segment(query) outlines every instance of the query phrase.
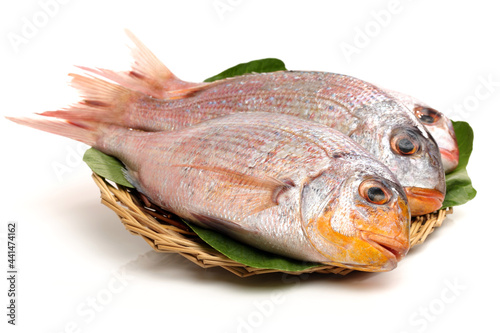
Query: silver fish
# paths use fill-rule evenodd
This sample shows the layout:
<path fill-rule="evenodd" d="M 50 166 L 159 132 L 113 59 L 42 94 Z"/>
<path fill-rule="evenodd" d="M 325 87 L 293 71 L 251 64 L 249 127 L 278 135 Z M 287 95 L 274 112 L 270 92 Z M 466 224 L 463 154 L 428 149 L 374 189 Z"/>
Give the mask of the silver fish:
<path fill-rule="evenodd" d="M 127 179 L 153 202 L 169 211 L 202 226 L 218 230 L 255 247 L 271 252 L 300 260 L 318 262 L 368 271 L 385 271 L 393 269 L 408 251 L 410 215 L 404 190 L 390 170 L 370 155 L 367 151 L 340 132 L 323 125 L 280 114 L 260 113 L 240 113 L 211 120 L 175 132 L 143 132 L 108 124 L 73 120 L 69 122 L 46 117 L 32 118 L 8 118 L 14 122 L 81 141 L 118 158 L 125 164 Z"/>

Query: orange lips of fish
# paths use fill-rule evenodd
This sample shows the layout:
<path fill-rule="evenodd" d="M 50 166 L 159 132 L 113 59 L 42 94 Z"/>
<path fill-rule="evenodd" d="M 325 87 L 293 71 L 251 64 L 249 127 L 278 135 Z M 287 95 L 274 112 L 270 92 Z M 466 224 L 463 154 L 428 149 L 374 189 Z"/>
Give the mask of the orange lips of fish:
<path fill-rule="evenodd" d="M 405 190 L 411 210 L 411 215 L 422 215 L 433 212 L 440 208 L 441 208 L 445 195 L 441 192 L 437 190 L 414 187 L 405 187 Z"/>
<path fill-rule="evenodd" d="M 323 240 L 324 248 L 334 245 L 338 248 L 335 252 L 337 265 L 364 271 L 389 271 L 395 269 L 397 264 L 407 253 L 410 247 L 409 240 L 409 207 L 403 198 L 399 197 L 386 207 L 382 206 L 374 208 L 371 204 L 363 205 L 365 209 L 375 216 L 374 220 L 369 221 L 356 211 L 351 212 L 350 217 L 356 229 L 355 236 L 347 236 L 332 229 L 332 213 L 325 214 L 316 220 L 316 230 Z M 309 221 L 308 230 L 313 229 L 314 221 Z M 395 224 L 398 220 L 403 222 Z"/>

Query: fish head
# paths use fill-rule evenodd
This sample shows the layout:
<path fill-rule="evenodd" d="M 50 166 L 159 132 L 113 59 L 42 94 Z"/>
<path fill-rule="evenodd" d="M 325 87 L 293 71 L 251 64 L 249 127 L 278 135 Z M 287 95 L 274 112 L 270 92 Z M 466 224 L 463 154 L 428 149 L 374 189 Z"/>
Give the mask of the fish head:
<path fill-rule="evenodd" d="M 372 165 L 364 165 L 362 169 L 358 169 L 350 176 L 344 179 L 338 177 L 338 167 L 333 170 L 328 170 L 305 184 L 302 191 L 301 216 L 304 230 L 312 245 L 327 259 L 327 263 L 354 269 L 374 272 L 379 271 L 388 271 L 394 269 L 399 261 L 405 256 L 409 249 L 410 213 L 405 192 L 394 176 L 384 177 L 379 174 L 372 172 L 377 166 L 377 162 Z M 354 168 L 350 165 L 342 170 L 350 173 Z M 391 172 L 381 165 L 385 173 Z"/>
<path fill-rule="evenodd" d="M 445 173 L 448 173 L 452 171 L 458 166 L 459 154 L 458 146 L 452 122 L 444 114 L 429 106 L 415 97 L 402 93 L 385 89 L 384 90 L 385 92 L 399 101 L 407 108 L 410 113 L 414 113 L 415 115 L 431 134 L 434 138 L 440 150 L 443 165 Z"/>
<path fill-rule="evenodd" d="M 445 175 L 439 147 L 433 137 L 419 121 L 415 115 L 409 112 L 400 112 L 405 106 L 395 101 L 388 101 L 365 107 L 364 113 L 369 113 L 365 118 L 365 123 L 350 136 L 363 146 L 394 173 L 406 192 L 412 216 L 422 215 L 433 212 L 441 207 L 446 193 Z"/>
<path fill-rule="evenodd" d="M 445 173 L 448 173 L 452 171 L 457 167 L 459 160 L 459 152 L 457 140 L 451 120 L 442 113 L 428 106 L 420 104 L 414 104 L 413 110 L 415 114 L 420 121 L 426 128 L 434 138 L 439 148 Z"/>

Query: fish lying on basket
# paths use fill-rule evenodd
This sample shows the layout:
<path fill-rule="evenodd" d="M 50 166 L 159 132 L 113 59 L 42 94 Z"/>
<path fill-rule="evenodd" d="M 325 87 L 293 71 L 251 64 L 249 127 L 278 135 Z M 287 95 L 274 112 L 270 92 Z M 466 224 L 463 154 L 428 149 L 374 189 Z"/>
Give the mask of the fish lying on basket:
<path fill-rule="evenodd" d="M 297 72 L 283 71 L 239 76 L 209 83 L 189 83 L 176 78 L 141 42 L 129 33 L 137 47 L 134 51 L 135 62 L 132 72 L 115 72 L 110 70 L 82 68 L 117 82 L 120 86 L 92 77 L 73 75 L 72 85 L 81 90 L 84 102 L 64 110 L 44 112 L 43 115 L 69 119 L 99 120 L 117 125 L 150 131 L 168 131 L 180 129 L 209 119 L 237 112 L 259 111 L 288 114 L 327 125 L 340 131 L 360 144 L 394 172 L 405 189 L 412 215 L 421 215 L 440 209 L 446 193 L 445 177 L 438 146 L 432 137 L 415 115 L 396 99 L 376 86 L 358 79 L 344 75 L 321 72 Z"/>
<path fill-rule="evenodd" d="M 449 173 L 455 169 L 458 165 L 459 159 L 459 152 L 458 145 L 454 129 L 451 120 L 442 113 L 413 97 L 402 93 L 385 89 L 385 91 L 403 103 L 408 109 L 413 111 L 417 117 L 430 133 L 435 140 L 439 148 L 445 173 Z"/>
<path fill-rule="evenodd" d="M 217 230 L 248 244 L 270 252 L 305 261 L 318 262 L 367 271 L 387 271 L 393 269 L 409 249 L 410 214 L 405 193 L 394 174 L 359 145 L 343 134 L 327 126 L 286 115 L 258 113 L 240 113 L 214 119 L 173 132 L 145 132 L 103 123 L 72 120 L 71 122 L 47 117 L 29 118 L 8 118 L 14 122 L 81 141 L 121 160 L 126 167 L 125 176 L 142 193 L 159 206 L 197 224 Z"/>

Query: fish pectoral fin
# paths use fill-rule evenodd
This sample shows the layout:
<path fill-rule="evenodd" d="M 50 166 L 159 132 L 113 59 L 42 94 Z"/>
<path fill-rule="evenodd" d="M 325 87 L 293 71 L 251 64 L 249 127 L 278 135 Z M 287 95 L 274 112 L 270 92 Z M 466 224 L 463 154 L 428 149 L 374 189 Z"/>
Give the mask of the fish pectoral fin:
<path fill-rule="evenodd" d="M 243 233 L 256 232 L 251 230 L 246 229 L 239 224 L 220 217 L 211 216 L 211 215 L 203 213 L 190 213 L 196 221 L 211 229 L 227 234 L 230 233 Z"/>
<path fill-rule="evenodd" d="M 238 211 L 238 217 L 243 218 L 255 214 L 279 204 L 280 197 L 295 185 L 291 180 L 281 180 L 268 176 L 256 176 L 221 167 L 186 165 L 175 165 L 174 167 L 181 167 L 202 170 L 205 175 L 208 179 L 202 180 L 206 183 L 211 183 L 210 195 L 214 194 L 223 198 L 223 200 Z"/>
<path fill-rule="evenodd" d="M 99 68 L 94 69 L 92 68 L 77 66 L 85 71 L 96 74 L 111 80 L 129 89 L 141 92 L 155 98 L 164 99 L 169 99 L 180 98 L 188 95 L 206 85 L 206 83 L 193 83 L 184 81 L 179 79 L 133 34 L 128 30 L 124 30 L 133 44 L 130 48 L 133 60 L 130 71 L 116 71 Z"/>

